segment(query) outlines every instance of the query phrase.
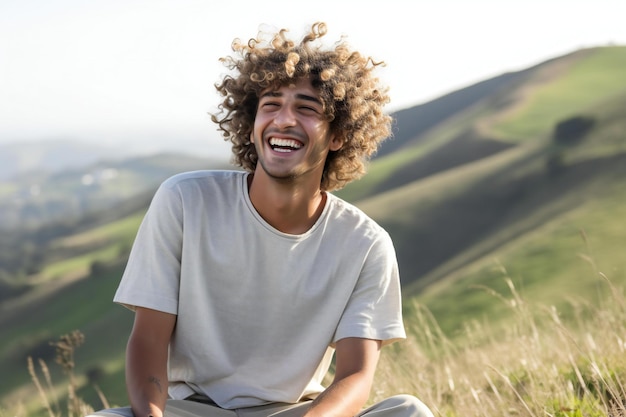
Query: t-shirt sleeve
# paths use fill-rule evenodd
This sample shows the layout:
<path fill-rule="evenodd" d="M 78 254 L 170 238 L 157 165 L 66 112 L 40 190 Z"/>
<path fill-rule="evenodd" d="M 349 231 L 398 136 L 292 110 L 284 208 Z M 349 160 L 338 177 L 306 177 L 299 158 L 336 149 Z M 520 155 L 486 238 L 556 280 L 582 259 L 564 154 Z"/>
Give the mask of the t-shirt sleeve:
<path fill-rule="evenodd" d="M 398 268 L 395 250 L 388 234 L 384 232 L 373 244 L 365 259 L 361 273 L 338 326 L 333 342 L 348 337 L 357 337 L 380 340 L 386 345 L 398 340 L 406 338 L 402 317 L 401 293 Z"/>
<path fill-rule="evenodd" d="M 137 307 L 143 307 L 174 314 L 178 312 L 178 296 L 181 264 L 183 220 L 182 202 L 176 187 L 171 186 L 166 182 L 159 187 L 139 228 L 122 279 L 114 297 L 114 302 L 121 304 L 133 310 Z"/>

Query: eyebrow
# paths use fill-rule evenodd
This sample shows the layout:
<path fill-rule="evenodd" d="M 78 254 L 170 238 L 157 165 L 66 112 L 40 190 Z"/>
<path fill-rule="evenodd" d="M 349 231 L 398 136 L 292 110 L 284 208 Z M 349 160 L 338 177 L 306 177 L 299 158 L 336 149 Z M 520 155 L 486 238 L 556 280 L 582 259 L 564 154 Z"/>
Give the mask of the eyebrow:
<path fill-rule="evenodd" d="M 301 94 L 296 94 L 296 98 L 302 100 L 309 101 L 323 106 L 323 102 L 318 98 L 314 96 L 309 95 L 299 93 Z M 284 95 L 280 92 L 276 91 L 269 91 L 264 93 L 260 96 L 260 100 L 261 99 L 265 97 L 280 97 Z"/>

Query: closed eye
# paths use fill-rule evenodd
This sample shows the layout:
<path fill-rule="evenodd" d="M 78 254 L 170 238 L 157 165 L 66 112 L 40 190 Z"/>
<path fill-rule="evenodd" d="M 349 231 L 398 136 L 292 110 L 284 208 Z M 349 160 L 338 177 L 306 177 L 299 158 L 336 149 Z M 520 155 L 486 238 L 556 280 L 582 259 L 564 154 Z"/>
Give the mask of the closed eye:
<path fill-rule="evenodd" d="M 311 112 L 319 113 L 319 110 L 317 108 L 310 106 L 300 106 L 299 109 L 304 111 Z"/>
<path fill-rule="evenodd" d="M 268 108 L 278 107 L 281 105 L 277 102 L 266 101 L 261 103 L 261 107 Z"/>

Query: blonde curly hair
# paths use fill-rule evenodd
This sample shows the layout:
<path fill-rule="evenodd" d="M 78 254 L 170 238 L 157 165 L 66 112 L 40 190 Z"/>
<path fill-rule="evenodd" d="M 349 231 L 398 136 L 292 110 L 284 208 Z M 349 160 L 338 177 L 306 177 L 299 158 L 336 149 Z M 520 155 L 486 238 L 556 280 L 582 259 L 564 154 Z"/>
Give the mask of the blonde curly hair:
<path fill-rule="evenodd" d="M 254 145 L 250 140 L 250 134 L 253 129 L 260 93 L 270 87 L 279 87 L 308 76 L 317 90 L 324 105 L 324 117 L 329 121 L 332 132 L 343 142 L 339 150 L 330 152 L 326 160 L 320 186 L 322 190 L 330 191 L 340 189 L 348 183 L 364 175 L 366 163 L 378 148 L 379 144 L 391 134 L 391 117 L 383 112 L 383 106 L 389 102 L 388 88 L 381 85 L 379 79 L 373 73 L 375 68 L 383 64 L 350 49 L 343 40 L 330 49 L 322 49 L 315 41 L 328 33 L 325 23 L 319 22 L 312 25 L 310 32 L 297 45 L 286 37 L 287 30 L 283 29 L 272 35 L 270 42 L 262 40 L 262 34 L 244 44 L 238 38 L 233 42 L 232 48 L 236 55 L 220 59 L 226 67 L 237 73 L 236 77 L 227 74 L 215 87 L 224 99 L 218 106 L 219 113 L 210 115 L 225 139 L 232 141 L 233 163 L 251 172 L 256 168 L 258 158 Z"/>

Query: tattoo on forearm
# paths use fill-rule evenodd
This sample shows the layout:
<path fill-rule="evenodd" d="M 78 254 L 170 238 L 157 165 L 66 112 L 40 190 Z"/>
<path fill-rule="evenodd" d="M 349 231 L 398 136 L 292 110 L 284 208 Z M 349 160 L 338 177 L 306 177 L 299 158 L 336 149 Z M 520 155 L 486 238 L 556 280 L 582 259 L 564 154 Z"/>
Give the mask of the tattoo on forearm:
<path fill-rule="evenodd" d="M 160 393 L 162 393 L 162 390 L 161 381 L 157 378 L 153 376 L 150 376 L 148 381 L 156 385 Z"/>

